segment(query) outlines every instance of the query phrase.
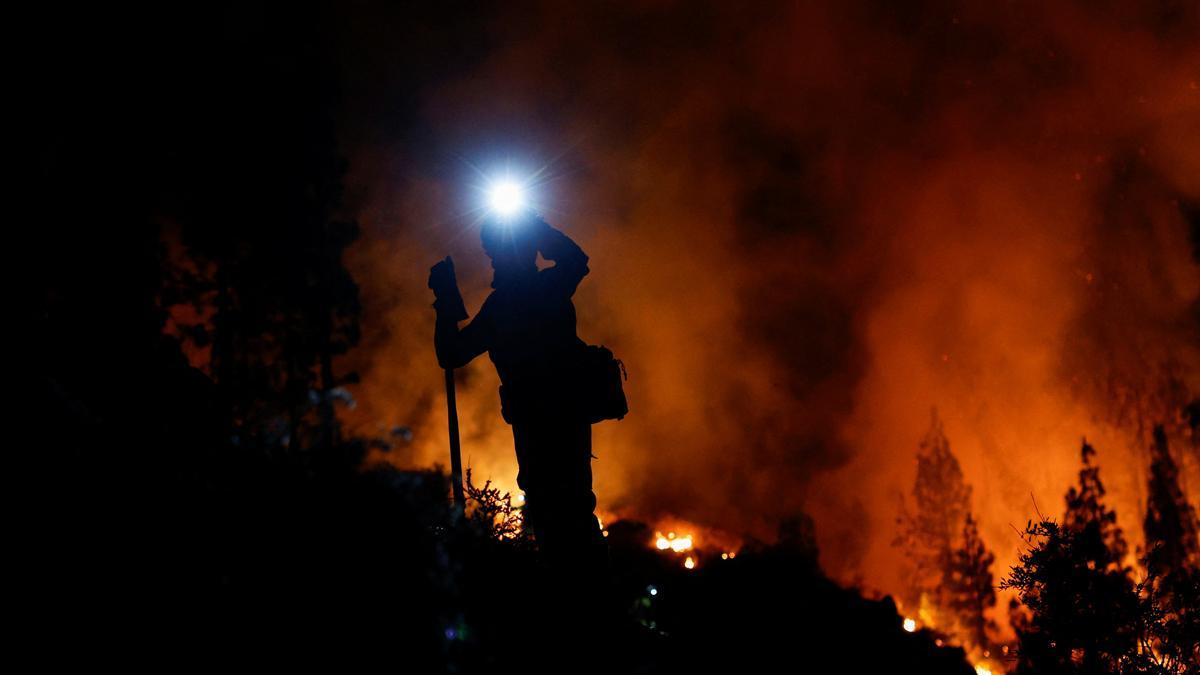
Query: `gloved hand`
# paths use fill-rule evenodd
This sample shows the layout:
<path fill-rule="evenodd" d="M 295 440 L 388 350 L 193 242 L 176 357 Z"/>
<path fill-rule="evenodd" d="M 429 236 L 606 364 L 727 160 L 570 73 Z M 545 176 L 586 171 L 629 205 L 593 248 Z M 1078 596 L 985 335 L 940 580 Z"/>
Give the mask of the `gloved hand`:
<path fill-rule="evenodd" d="M 564 233 L 552 227 L 539 219 L 540 224 L 537 228 L 535 234 L 537 236 L 538 248 L 544 259 L 557 262 L 586 264 L 588 258 L 579 246 Z"/>
<path fill-rule="evenodd" d="M 457 321 L 465 320 L 468 316 L 461 294 L 458 288 L 452 259 L 448 256 L 431 267 L 428 283 L 429 288 L 433 290 L 436 299 L 433 305 L 440 317 L 447 318 Z"/>

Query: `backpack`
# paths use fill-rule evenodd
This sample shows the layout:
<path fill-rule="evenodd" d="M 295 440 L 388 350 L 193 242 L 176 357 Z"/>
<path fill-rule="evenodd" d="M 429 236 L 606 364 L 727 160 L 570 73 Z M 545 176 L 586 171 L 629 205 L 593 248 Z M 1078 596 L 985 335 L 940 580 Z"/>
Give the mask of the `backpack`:
<path fill-rule="evenodd" d="M 582 352 L 580 392 L 584 414 L 591 424 L 610 419 L 619 420 L 629 413 L 628 404 L 623 388 L 623 382 L 628 378 L 623 362 L 615 358 L 612 351 L 601 345 L 586 345 Z"/>

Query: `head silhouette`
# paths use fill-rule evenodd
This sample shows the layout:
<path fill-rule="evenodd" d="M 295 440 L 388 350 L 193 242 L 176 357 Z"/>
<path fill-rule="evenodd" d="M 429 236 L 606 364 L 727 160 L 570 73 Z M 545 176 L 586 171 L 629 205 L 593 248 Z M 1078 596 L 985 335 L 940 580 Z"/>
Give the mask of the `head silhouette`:
<path fill-rule="evenodd" d="M 525 275 L 537 273 L 536 260 L 538 252 L 538 235 L 541 228 L 547 227 L 537 215 L 531 212 L 502 220 L 490 218 L 484 222 L 481 231 L 481 238 L 484 250 L 490 258 L 495 274 L 493 286 Z"/>

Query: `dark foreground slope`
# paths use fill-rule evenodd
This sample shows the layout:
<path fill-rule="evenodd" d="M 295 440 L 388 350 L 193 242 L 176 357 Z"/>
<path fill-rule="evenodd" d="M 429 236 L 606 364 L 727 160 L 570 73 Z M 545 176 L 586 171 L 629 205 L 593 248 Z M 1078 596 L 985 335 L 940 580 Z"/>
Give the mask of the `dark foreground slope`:
<path fill-rule="evenodd" d="M 650 549 L 650 531 L 635 522 L 610 525 L 613 580 L 593 618 L 582 622 L 572 613 L 577 598 L 538 568 L 531 542 L 504 540 L 445 506 L 445 476 L 431 472 L 286 471 L 261 459 L 252 465 L 215 457 L 222 481 L 141 453 L 119 461 L 117 438 L 99 436 L 93 453 L 80 452 L 22 466 L 24 509 L 15 545 L 18 642 L 48 665 L 120 663 L 135 668 L 323 665 L 349 671 L 371 664 L 405 673 L 615 672 L 661 673 L 724 669 L 744 673 L 765 665 L 794 672 L 871 672 L 971 673 L 960 651 L 937 648 L 931 635 L 905 633 L 891 600 L 871 601 L 826 579 L 814 563 L 811 546 L 786 537 L 778 545 L 753 547 L 729 561 L 697 551 L 698 568 L 686 571 L 677 556 Z M 57 420 L 60 432 L 78 440 L 79 422 L 66 413 Z"/>

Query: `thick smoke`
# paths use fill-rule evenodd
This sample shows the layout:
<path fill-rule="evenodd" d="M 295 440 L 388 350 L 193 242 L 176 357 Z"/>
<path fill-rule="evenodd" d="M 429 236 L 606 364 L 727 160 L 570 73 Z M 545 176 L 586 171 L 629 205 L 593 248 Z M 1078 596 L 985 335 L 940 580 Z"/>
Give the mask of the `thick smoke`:
<path fill-rule="evenodd" d="M 363 290 L 366 339 L 354 358 L 363 375 L 351 424 L 367 434 L 409 424 L 414 440 L 376 458 L 407 466 L 446 463 L 442 379 L 433 357 L 427 270 L 441 256 L 454 255 L 469 308 L 479 307 L 490 275 L 471 219 L 473 167 L 546 168 L 545 215 L 590 253 L 592 270 L 576 297 L 582 337 L 611 347 L 628 365 L 629 418 L 596 426 L 596 486 L 603 510 L 650 519 L 680 519 L 769 539 L 779 519 L 803 510 L 815 516 L 823 564 L 833 573 L 886 589 L 898 583 L 892 539 L 896 502 L 912 483 L 915 450 L 936 405 L 973 491 L 984 534 L 1005 572 L 1020 542 L 1008 524 L 1061 511 L 1061 497 L 1077 469 L 1081 437 L 1093 441 L 1125 528 L 1136 531 L 1144 479 L 1137 427 L 1168 413 L 1162 373 L 1173 373 L 1177 389 L 1200 393 L 1199 270 L 1185 212 L 1200 200 L 1200 17 L 1195 3 L 916 3 L 646 3 L 631 5 L 550 2 L 485 14 L 470 28 L 470 53 L 405 95 L 421 101 L 409 135 L 394 138 L 383 123 L 351 140 L 352 182 L 365 232 L 350 261 Z M 459 391 L 465 454 L 476 474 L 512 488 L 515 472 L 509 429 L 499 420 L 494 370 L 484 358 L 466 369 Z M 351 78 L 349 114 L 386 120 L 389 79 Z M 450 48 L 385 46 L 379 41 L 372 65 L 385 71 L 390 57 L 412 70 Z"/>

